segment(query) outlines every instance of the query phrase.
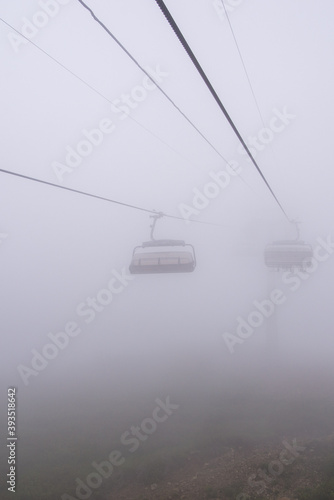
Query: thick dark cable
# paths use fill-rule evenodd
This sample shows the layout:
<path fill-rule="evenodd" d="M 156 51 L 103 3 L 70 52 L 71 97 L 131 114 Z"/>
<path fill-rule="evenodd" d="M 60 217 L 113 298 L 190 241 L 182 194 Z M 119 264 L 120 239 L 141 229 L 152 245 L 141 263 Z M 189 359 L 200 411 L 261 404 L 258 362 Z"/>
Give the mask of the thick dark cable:
<path fill-rule="evenodd" d="M 159 90 L 167 99 L 187 121 L 197 132 L 224 161 L 228 164 L 228 162 L 216 148 L 205 136 L 191 120 L 187 116 L 168 95 L 163 89 L 145 69 L 125 47 L 112 33 L 106 26 L 95 14 L 91 8 L 82 0 L 77 1 L 90 13 L 93 18 L 108 34 L 137 66 L 157 87 Z"/>
<path fill-rule="evenodd" d="M 108 98 L 98 90 L 91 85 L 67 67 L 43 49 L 38 45 L 21 33 L 15 28 L 3 19 L 0 16 L 0 21 L 18 34 L 24 38 L 31 44 L 65 70 L 77 79 L 91 90 L 97 94 L 109 103 L 119 109 L 121 108 L 117 105 L 116 105 Z M 192 163 L 190 160 L 177 150 L 171 146 L 165 141 L 153 132 L 140 122 L 130 115 L 128 117 L 147 132 L 158 140 L 172 151 L 190 163 Z M 228 165 L 232 168 L 232 167 L 224 157 L 209 143 L 217 153 L 225 162 Z M 249 184 L 240 176 L 243 182 L 253 191 Z M 153 79 L 150 77 L 151 81 L 155 83 Z M 146 73 L 144 69 L 144 73 Z"/>
<path fill-rule="evenodd" d="M 114 105 L 113 102 L 71 70 L 59 61 L 30 39 L 21 33 L 9 23 L 0 17 L 0 21 L 26 40 L 44 54 L 90 89 L 109 103 Z M 35 181 L 63 189 L 111 202 L 122 204 L 122 203 L 88 193 L 83 192 L 55 184 L 19 174 L 14 172 L 7 171 L 3 169 L 0 169 L 1 172 Z M 152 132 L 130 115 L 128 117 L 165 145 L 179 155 L 189 161 L 189 160 L 158 136 Z M 203 221 L 195 220 L 188 218 L 187 221 L 192 222 L 196 222 L 202 224 L 223 227 L 222 225 Z M 152 213 L 156 213 L 155 211 L 129 205 L 123 203 L 123 205 Z M 182 220 L 186 220 L 180 217 L 164 214 L 167 217 Z M 250 187 L 244 179 L 241 180 Z M 227 160 L 220 155 L 224 160 L 228 164 Z M 150 77 L 152 81 L 154 80 Z"/>
<path fill-rule="evenodd" d="M 187 53 L 206 84 L 227 120 L 243 146 L 249 157 L 261 176 L 267 187 L 281 209 L 287 219 L 290 220 L 288 216 L 259 167 L 252 155 L 248 147 L 221 101 L 201 66 L 195 56 L 176 23 L 163 1 L 164 0 L 155 0 Z"/>
<path fill-rule="evenodd" d="M 86 86 L 105 100 L 117 108 L 120 109 L 118 105 L 116 105 L 109 99 L 99 91 L 63 64 L 31 40 L 21 33 L 15 28 L 3 19 L 1 17 L 0 20 L 2 22 L 25 39 L 57 64 L 76 78 Z M 137 62 L 109 31 L 105 28 L 111 36 L 121 47 L 137 65 L 150 79 L 157 87 L 185 118 L 197 131 L 202 137 L 224 161 L 228 166 L 229 164 L 226 159 L 197 128 L 177 106 L 147 72 Z M 128 115 L 130 119 L 163 144 L 182 158 L 191 163 L 191 161 L 144 125 L 130 115 Z M 251 189 L 247 182 L 241 177 L 244 183 Z M 92 13 L 93 18 L 95 19 L 101 24 L 94 14 Z M 82 4 L 91 12 L 92 12 L 86 5 Z"/>
<path fill-rule="evenodd" d="M 82 195 L 98 199 L 130 208 L 142 211 L 153 214 L 158 213 L 154 210 L 152 210 L 126 203 L 115 200 L 97 195 L 83 191 L 78 190 L 46 181 L 36 178 L 15 172 L 10 171 L 0 168 L 0 172 L 10 175 L 18 177 L 50 186 L 72 192 Z M 190 222 L 208 225 L 221 226 L 221 225 L 213 223 L 198 220 L 186 219 Z M 160 212 L 164 217 L 171 218 L 181 220 L 186 220 L 184 218 Z"/>

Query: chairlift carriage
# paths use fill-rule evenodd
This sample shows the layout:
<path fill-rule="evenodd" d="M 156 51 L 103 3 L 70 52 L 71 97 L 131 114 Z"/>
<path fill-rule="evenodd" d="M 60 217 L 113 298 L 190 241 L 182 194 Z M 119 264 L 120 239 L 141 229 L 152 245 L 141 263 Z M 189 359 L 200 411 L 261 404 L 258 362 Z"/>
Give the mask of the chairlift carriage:
<path fill-rule="evenodd" d="M 131 263 L 129 267 L 130 274 L 145 274 L 168 273 L 182 273 L 194 271 L 196 264 L 196 260 L 194 247 L 190 244 L 185 243 L 183 240 L 177 240 L 167 239 L 155 240 L 153 234 L 157 219 L 162 217 L 163 213 L 159 213 L 150 217 L 154 218 L 151 228 L 151 240 L 143 243 L 134 249 Z"/>
<path fill-rule="evenodd" d="M 269 268 L 280 269 L 287 269 L 298 268 L 303 269 L 310 266 L 313 253 L 311 245 L 307 244 L 302 241 L 283 240 L 274 242 L 266 247 L 265 252 L 265 263 Z"/>
<path fill-rule="evenodd" d="M 299 229 L 295 221 L 298 233 L 297 240 L 286 240 L 276 241 L 266 247 L 264 254 L 265 262 L 266 266 L 272 269 L 281 270 L 288 270 L 297 268 L 302 270 L 312 265 L 313 250 L 312 246 L 300 240 L 299 239 Z"/>

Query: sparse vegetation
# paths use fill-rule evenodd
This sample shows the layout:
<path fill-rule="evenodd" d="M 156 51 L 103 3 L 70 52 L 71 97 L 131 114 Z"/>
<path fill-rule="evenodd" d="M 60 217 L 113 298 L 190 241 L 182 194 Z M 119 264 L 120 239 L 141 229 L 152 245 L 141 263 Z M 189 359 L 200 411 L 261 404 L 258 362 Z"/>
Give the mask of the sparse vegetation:
<path fill-rule="evenodd" d="M 322 473 L 323 473 L 323 480 L 322 484 L 314 488 L 310 488 L 300 489 L 298 492 L 298 498 L 301 500 L 334 500 L 334 455 L 332 455 L 324 461 Z M 328 449 L 328 445 L 323 446 Z"/>
<path fill-rule="evenodd" d="M 151 500 L 154 496 L 144 495 L 144 490 L 154 483 L 164 484 L 179 471 L 187 468 L 190 463 L 198 469 L 192 484 L 202 488 L 203 498 L 234 499 L 247 488 L 247 480 L 250 472 L 248 467 L 239 477 L 222 476 L 222 480 L 216 484 L 204 484 L 206 475 L 210 476 L 210 471 L 203 466 L 204 462 L 214 462 L 222 457 L 231 462 L 235 454 L 243 453 L 250 457 L 251 469 L 254 473 L 260 468 L 267 471 L 270 460 L 278 458 L 266 454 L 259 457 L 253 450 L 262 446 L 270 449 L 271 443 L 280 443 L 284 436 L 294 437 L 300 435 L 300 422 L 303 422 L 302 435 L 309 438 L 313 454 L 323 459 L 324 465 L 319 474 L 324 479 L 321 485 L 312 489 L 299 487 L 298 500 L 330 500 L 334 498 L 334 465 L 333 442 L 322 439 L 318 429 L 323 429 L 322 435 L 333 431 L 334 408 L 322 401 L 308 399 L 304 401 L 278 399 L 252 394 L 247 397 L 218 398 L 213 393 L 204 412 L 191 398 L 158 430 L 142 444 L 134 454 L 122 448 L 125 462 L 121 467 L 115 468 L 110 478 L 104 479 L 100 487 L 93 492 L 91 500 L 107 500 L 132 484 L 143 489 L 142 497 Z M 107 424 L 105 420 L 108 410 L 107 405 L 104 409 L 100 407 L 91 433 L 87 421 L 78 419 L 76 427 L 67 427 L 66 420 L 56 426 L 46 421 L 39 423 L 38 436 L 34 422 L 23 433 L 25 441 L 20 444 L 22 451 L 29 449 L 29 454 L 22 454 L 18 486 L 16 496 L 17 500 L 58 500 L 64 492 L 74 496 L 76 477 L 83 479 L 92 471 L 92 462 L 106 459 L 111 450 L 121 446 L 119 439 L 125 428 L 113 419 L 114 432 L 108 432 L 108 439 L 103 438 Z M 280 488 L 284 491 L 295 491 L 296 463 L 306 470 L 312 454 L 295 459 L 294 465 L 285 467 L 281 474 L 270 482 L 270 487 Z M 142 405 L 126 425 L 140 421 L 148 413 Z M 170 492 L 169 497 L 175 499 L 183 497 L 179 486 Z M 305 408 L 309 414 L 304 418 Z M 162 493 L 158 485 L 157 494 Z"/>

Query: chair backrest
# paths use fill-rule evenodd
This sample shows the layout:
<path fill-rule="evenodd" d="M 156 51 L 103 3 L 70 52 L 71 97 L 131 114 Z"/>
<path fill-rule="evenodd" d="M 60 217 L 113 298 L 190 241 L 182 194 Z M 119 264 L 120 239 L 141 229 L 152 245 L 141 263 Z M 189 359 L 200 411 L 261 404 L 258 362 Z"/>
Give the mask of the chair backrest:
<path fill-rule="evenodd" d="M 191 272 L 195 269 L 196 265 L 194 254 L 190 251 L 178 250 L 179 251 L 169 250 L 170 251 L 152 252 L 134 252 L 131 264 L 129 269 L 132 274 L 143 274 L 166 273 Z"/>
<path fill-rule="evenodd" d="M 182 240 L 176 240 L 167 239 L 163 240 L 153 240 L 141 243 L 143 248 L 151 247 L 170 246 L 184 246 L 187 244 Z"/>
<path fill-rule="evenodd" d="M 313 255 L 313 250 L 311 246 L 300 241 L 279 241 L 267 246 L 265 250 L 265 262 L 268 267 L 274 267 L 288 269 L 295 267 L 304 268 L 310 266 Z"/>

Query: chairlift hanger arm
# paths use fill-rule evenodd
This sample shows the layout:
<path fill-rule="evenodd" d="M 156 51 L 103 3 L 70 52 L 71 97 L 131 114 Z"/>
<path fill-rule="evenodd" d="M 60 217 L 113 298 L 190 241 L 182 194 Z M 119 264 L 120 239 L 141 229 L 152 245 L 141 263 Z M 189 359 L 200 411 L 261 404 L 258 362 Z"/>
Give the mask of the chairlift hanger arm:
<path fill-rule="evenodd" d="M 158 219 L 164 216 L 164 214 L 163 212 L 159 212 L 155 214 L 150 216 L 153 220 L 153 221 L 150 227 L 151 227 L 151 231 L 150 236 L 152 241 L 155 241 L 154 234 L 155 226 Z"/>
<path fill-rule="evenodd" d="M 296 220 L 297 219 L 293 219 L 289 221 L 291 222 L 290 223 L 294 225 L 296 231 L 297 237 L 296 235 L 296 240 L 297 242 L 300 238 L 300 221 Z"/>

